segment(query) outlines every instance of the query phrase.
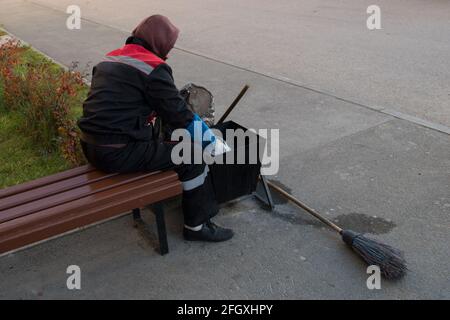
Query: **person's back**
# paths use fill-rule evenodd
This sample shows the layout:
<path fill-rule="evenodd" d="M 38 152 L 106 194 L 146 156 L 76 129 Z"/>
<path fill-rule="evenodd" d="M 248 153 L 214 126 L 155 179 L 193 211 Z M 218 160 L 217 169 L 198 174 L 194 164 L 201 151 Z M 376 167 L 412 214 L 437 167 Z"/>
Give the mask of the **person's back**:
<path fill-rule="evenodd" d="M 209 220 L 218 213 L 218 208 L 208 172 L 208 166 L 204 163 L 197 164 L 187 163 L 176 165 L 172 161 L 171 152 L 177 142 L 162 142 L 158 140 L 154 131 L 152 118 L 156 116 L 161 118 L 162 122 L 174 129 L 183 128 L 191 128 L 198 117 L 191 112 L 175 85 L 171 69 L 165 62 L 167 55 L 174 45 L 178 35 L 178 29 L 165 17 L 158 15 L 143 20 L 127 40 L 124 46 L 107 54 L 104 60 L 94 67 L 90 93 L 83 106 L 83 115 L 78 124 L 81 130 L 81 144 L 85 155 L 89 162 L 101 170 L 109 172 L 147 172 L 172 168 L 176 171 L 183 185 L 183 210 L 185 222 L 184 234 L 185 240 L 224 241 L 234 236 L 232 231 L 216 225 Z"/>
<path fill-rule="evenodd" d="M 126 143 L 133 140 L 140 141 L 150 141 L 152 137 L 152 124 L 148 120 L 152 113 L 158 113 L 166 123 L 176 127 L 183 128 L 192 120 L 192 113 L 185 107 L 173 82 L 172 72 L 169 66 L 160 58 L 142 46 L 142 41 L 134 37 L 130 37 L 125 46 L 107 54 L 104 60 L 94 67 L 90 92 L 83 106 L 83 116 L 79 121 L 79 126 L 84 133 L 91 135 L 107 144 Z M 173 100 L 172 105 L 168 106 L 161 104 L 162 99 Z M 164 110 L 167 106 L 170 110 Z"/>
<path fill-rule="evenodd" d="M 128 65 L 117 63 L 111 63 L 103 62 L 94 67 L 90 93 L 83 106 L 83 116 L 79 122 L 79 127 L 86 133 L 97 136 L 100 140 L 103 135 L 109 143 L 125 143 L 132 139 L 149 141 L 151 132 L 147 124 L 146 120 L 150 113 L 149 107 L 145 97 L 143 89 L 145 81 L 144 79 L 145 75 L 130 69 Z"/>

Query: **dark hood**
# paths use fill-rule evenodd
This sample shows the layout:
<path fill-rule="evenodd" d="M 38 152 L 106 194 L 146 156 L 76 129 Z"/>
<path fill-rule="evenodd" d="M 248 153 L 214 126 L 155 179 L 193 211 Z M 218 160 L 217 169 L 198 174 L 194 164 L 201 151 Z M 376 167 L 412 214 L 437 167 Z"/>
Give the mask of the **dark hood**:
<path fill-rule="evenodd" d="M 132 32 L 132 36 L 141 39 L 145 42 L 145 47 L 152 52 L 161 58 L 166 59 L 169 52 L 174 46 L 179 34 L 179 29 L 172 24 L 167 17 L 160 15 L 152 15 L 141 22 Z"/>

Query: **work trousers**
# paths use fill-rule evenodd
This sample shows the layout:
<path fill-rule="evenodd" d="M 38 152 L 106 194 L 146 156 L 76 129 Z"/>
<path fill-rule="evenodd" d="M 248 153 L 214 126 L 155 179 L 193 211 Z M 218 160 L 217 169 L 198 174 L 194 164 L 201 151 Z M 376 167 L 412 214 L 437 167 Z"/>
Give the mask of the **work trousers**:
<path fill-rule="evenodd" d="M 162 170 L 172 169 L 176 171 L 183 186 L 182 205 L 185 224 L 192 227 L 202 224 L 218 213 L 218 207 L 210 178 L 208 166 L 204 163 L 198 164 L 188 164 L 174 165 L 171 159 L 171 153 L 175 144 L 167 142 L 131 142 L 122 148 L 117 148 L 92 145 L 81 141 L 83 151 L 88 161 L 94 166 L 100 170 L 107 172 L 132 173 L 133 172 L 150 172 Z"/>

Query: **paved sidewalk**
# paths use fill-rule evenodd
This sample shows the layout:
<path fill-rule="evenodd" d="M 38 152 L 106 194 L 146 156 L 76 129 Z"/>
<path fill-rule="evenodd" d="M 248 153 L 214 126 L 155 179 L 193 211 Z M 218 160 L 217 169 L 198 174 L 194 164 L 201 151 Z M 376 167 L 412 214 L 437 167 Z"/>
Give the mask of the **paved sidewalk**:
<path fill-rule="evenodd" d="M 341 0 L 337 3 L 329 0 L 286 0 L 275 2 L 268 0 L 190 0 L 188 5 L 185 0 L 136 0 L 122 1 L 100 0 L 31 0 L 31 2 L 65 11 L 68 5 L 79 4 L 84 18 L 124 30 L 132 30 L 138 20 L 150 14 L 159 12 L 170 16 L 182 30 L 178 45 L 185 49 L 292 82 L 359 103 L 367 107 L 383 109 L 385 112 L 403 116 L 412 116 L 450 127 L 450 82 L 450 66 L 448 59 L 450 48 L 450 2 L 437 0 L 379 0 L 375 3 L 370 0 Z M 366 23 L 368 5 L 377 4 L 381 10 L 381 30 L 367 30 Z"/>
<path fill-rule="evenodd" d="M 219 116 L 246 82 L 252 88 L 230 118 L 252 128 L 280 128 L 281 171 L 273 179 L 281 182 L 297 196 L 346 227 L 370 233 L 405 250 L 411 272 L 406 278 L 396 283 L 382 282 L 382 290 L 367 290 L 365 266 L 331 233 L 300 211 L 279 199 L 276 212 L 263 211 L 252 198 L 225 206 L 218 217 L 219 222 L 235 229 L 236 237 L 230 242 L 210 245 L 183 241 L 180 234 L 182 224 L 178 205 L 174 202 L 168 215 L 170 255 L 161 257 L 153 251 L 154 243 L 148 243 L 132 226 L 131 217 L 124 217 L 8 256 L 0 257 L 0 298 L 189 298 L 198 299 L 221 298 L 317 298 L 360 299 L 450 298 L 448 245 L 450 241 L 450 135 L 380 113 L 340 99 L 176 49 L 169 61 L 173 68 L 178 85 L 191 81 L 208 87 L 215 95 Z M 0 22 L 6 29 L 57 60 L 67 65 L 76 60 L 82 64 L 98 62 L 104 53 L 121 45 L 128 33 L 93 21 L 84 21 L 81 31 L 70 31 L 65 28 L 66 13 L 27 2 L 7 0 L 1 3 Z M 82 290 L 74 292 L 66 289 L 66 267 L 73 263 L 82 268 Z"/>

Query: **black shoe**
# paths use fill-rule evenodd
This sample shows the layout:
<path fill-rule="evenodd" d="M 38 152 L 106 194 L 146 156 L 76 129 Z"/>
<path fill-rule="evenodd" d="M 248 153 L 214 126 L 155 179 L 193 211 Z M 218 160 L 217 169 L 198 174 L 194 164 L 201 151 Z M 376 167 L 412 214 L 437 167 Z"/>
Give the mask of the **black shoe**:
<path fill-rule="evenodd" d="M 183 233 L 184 239 L 190 241 L 198 241 L 215 242 L 219 242 L 228 240 L 233 237 L 234 233 L 231 229 L 223 228 L 217 225 L 210 221 L 208 221 L 202 225 L 202 229 L 198 231 L 193 231 L 184 227 Z"/>

